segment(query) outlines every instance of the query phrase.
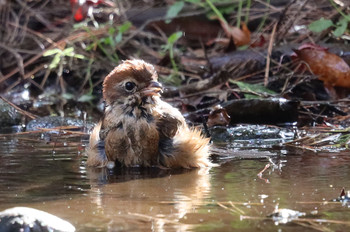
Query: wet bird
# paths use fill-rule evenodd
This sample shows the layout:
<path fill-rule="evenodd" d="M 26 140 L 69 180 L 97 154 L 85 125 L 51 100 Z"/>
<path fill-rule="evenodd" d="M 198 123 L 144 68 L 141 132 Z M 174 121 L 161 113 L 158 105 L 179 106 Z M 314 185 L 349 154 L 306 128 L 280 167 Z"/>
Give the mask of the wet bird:
<path fill-rule="evenodd" d="M 209 160 L 210 148 L 209 139 L 204 137 L 198 129 L 191 128 L 186 124 L 185 120 L 180 111 L 159 98 L 162 91 L 162 85 L 157 81 L 158 77 L 154 67 L 152 65 L 141 60 L 126 60 L 114 69 L 105 79 L 103 83 L 103 97 L 106 105 L 103 117 L 99 123 L 95 126 L 90 138 L 90 143 L 87 151 L 88 157 L 87 166 L 103 167 L 112 162 L 116 162 L 125 167 L 138 166 L 149 167 L 153 166 L 169 168 L 189 168 L 213 166 Z"/>

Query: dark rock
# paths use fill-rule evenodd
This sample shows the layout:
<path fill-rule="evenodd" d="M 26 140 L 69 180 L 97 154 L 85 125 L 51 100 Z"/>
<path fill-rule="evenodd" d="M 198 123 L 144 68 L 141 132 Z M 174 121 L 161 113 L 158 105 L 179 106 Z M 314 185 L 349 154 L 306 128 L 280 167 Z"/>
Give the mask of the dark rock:
<path fill-rule="evenodd" d="M 24 207 L 14 207 L 0 212 L 0 232 L 15 232 L 19 231 L 36 232 L 46 232 L 50 231 L 63 232 L 71 232 L 75 231 L 75 227 L 70 223 L 58 217 L 48 213 L 36 209 Z"/>
<path fill-rule="evenodd" d="M 284 124 L 291 124 L 295 123 L 298 119 L 298 113 L 299 101 L 292 101 L 280 98 L 275 99 L 245 99 L 233 100 L 223 103 L 222 105 L 226 110 L 228 114 L 231 118 L 230 124 L 233 125 L 239 123 L 262 124 L 271 124 L 275 125 Z"/>
<path fill-rule="evenodd" d="M 17 110 L 12 107 L 12 106 L 0 99 L 0 127 L 12 126 L 20 124 L 22 116 L 22 115 L 17 112 Z"/>

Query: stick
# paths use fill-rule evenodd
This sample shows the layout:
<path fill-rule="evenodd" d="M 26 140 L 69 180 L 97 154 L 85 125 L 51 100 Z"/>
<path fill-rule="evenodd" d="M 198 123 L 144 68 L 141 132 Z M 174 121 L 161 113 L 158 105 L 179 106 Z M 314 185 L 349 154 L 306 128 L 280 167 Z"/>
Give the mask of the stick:
<path fill-rule="evenodd" d="M 265 75 L 264 82 L 264 86 L 267 86 L 268 82 L 269 75 L 270 63 L 271 55 L 274 41 L 275 37 L 276 27 L 277 29 L 277 23 L 275 23 L 273 27 L 269 43 L 268 49 L 266 62 Z"/>
<path fill-rule="evenodd" d="M 2 96 L 0 96 L 0 97 L 3 101 L 7 103 L 17 110 L 20 114 L 24 115 L 32 119 L 34 119 L 38 117 L 38 116 L 24 110 L 20 108 Z"/>

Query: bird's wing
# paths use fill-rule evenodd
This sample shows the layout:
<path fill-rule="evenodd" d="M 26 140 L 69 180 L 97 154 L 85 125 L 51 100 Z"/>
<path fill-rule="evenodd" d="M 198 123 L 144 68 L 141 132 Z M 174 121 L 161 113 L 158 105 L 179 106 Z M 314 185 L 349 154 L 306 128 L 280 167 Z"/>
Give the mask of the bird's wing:
<path fill-rule="evenodd" d="M 160 138 L 173 138 L 176 134 L 180 128 L 186 125 L 185 121 L 182 115 L 178 110 L 167 103 L 162 101 L 159 105 L 159 111 L 159 115 L 156 120 L 156 125 L 158 129 L 160 136 Z"/>
<path fill-rule="evenodd" d="M 160 135 L 160 138 L 164 137 L 169 138 L 173 138 L 176 134 L 179 129 L 183 124 L 182 125 L 182 120 L 168 113 L 165 113 L 161 115 L 161 117 L 157 120 L 156 124 Z"/>
<path fill-rule="evenodd" d="M 160 154 L 158 160 L 160 164 L 164 165 L 166 160 L 173 155 L 175 149 L 174 144 L 174 138 L 178 132 L 182 128 L 186 126 L 185 120 L 180 112 L 175 108 L 165 102 L 161 101 L 158 105 L 159 113 L 156 118 L 156 123 L 157 129 L 159 133 L 159 145 L 158 149 Z"/>
<path fill-rule="evenodd" d="M 184 118 L 180 112 L 175 108 L 164 102 L 160 106 L 160 112 L 162 112 L 158 118 L 156 118 L 156 123 L 159 133 L 159 155 L 158 160 L 161 165 L 165 167 L 184 168 L 213 166 L 209 160 L 210 150 L 209 139 L 204 137 L 198 129 L 189 128 L 186 123 Z"/>

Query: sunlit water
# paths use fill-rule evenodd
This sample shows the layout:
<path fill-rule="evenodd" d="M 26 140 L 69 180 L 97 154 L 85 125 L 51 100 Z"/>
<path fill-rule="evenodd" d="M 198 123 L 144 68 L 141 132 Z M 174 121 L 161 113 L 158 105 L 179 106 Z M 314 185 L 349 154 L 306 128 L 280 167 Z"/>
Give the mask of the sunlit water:
<path fill-rule="evenodd" d="M 221 144 L 217 150 L 218 156 L 214 160 L 221 165 L 210 169 L 180 170 L 172 171 L 168 170 L 132 168 L 112 171 L 86 168 L 83 152 L 87 140 L 86 136 L 29 134 L 18 136 L 0 136 L 0 210 L 17 206 L 26 206 L 46 211 L 70 222 L 80 231 L 302 231 L 350 231 L 350 207 L 337 202 L 322 203 L 338 197 L 342 188 L 350 189 L 350 153 L 314 153 L 300 150 L 272 149 L 235 149 L 229 144 Z M 299 218 L 308 220 L 297 220 L 286 224 L 275 222 L 269 216 L 277 206 L 303 212 L 307 215 Z M 259 178 L 258 174 L 267 164 L 271 164 Z M 317 223 L 315 219 L 327 219 L 325 223 Z"/>

